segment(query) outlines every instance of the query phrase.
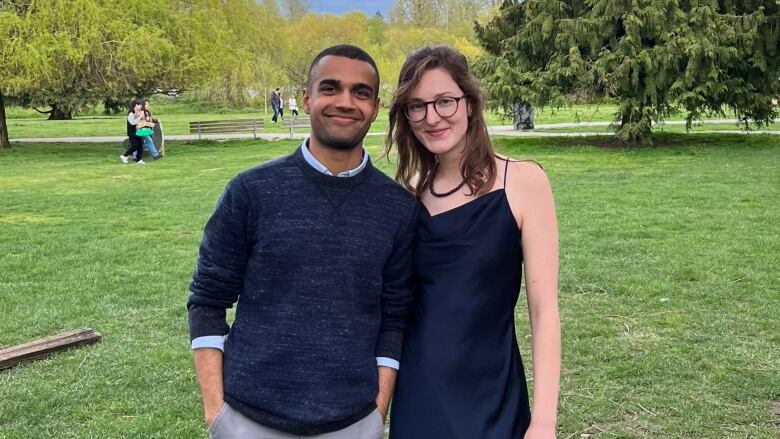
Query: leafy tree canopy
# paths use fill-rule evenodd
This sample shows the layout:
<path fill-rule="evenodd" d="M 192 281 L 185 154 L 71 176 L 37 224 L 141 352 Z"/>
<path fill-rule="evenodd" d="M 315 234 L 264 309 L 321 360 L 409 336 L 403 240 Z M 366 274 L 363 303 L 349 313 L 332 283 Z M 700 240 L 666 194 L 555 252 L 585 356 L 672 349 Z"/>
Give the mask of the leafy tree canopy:
<path fill-rule="evenodd" d="M 211 41 L 194 35 L 202 22 L 192 8 L 175 8 L 187 2 L 170 0 L 137 0 L 132 8 L 127 8 L 126 3 L 118 0 L 50 0 L 28 2 L 24 10 L 0 9 L 0 23 L 11 23 L 0 28 L 7 43 L 0 50 L 15 68 L 0 75 L 0 87 L 17 101 L 31 107 L 49 107 L 53 118 L 67 118 L 81 108 L 100 102 L 124 101 L 131 97 L 184 89 L 206 77 L 214 45 Z"/>
<path fill-rule="evenodd" d="M 528 102 L 538 106 L 562 106 L 578 99 L 614 99 L 620 105 L 615 118 L 616 134 L 625 140 L 636 141 L 650 138 L 652 121 L 661 121 L 676 109 L 687 111 L 688 125 L 705 115 L 724 113 L 724 107 L 746 122 L 769 123 L 776 114 L 770 100 L 780 92 L 780 58 L 778 52 L 780 29 L 780 8 L 775 0 L 570 0 L 508 0 L 503 3 L 497 16 L 486 25 L 476 25 L 477 36 L 486 52 L 476 67 L 491 95 L 493 105 L 509 109 L 519 102 Z"/>

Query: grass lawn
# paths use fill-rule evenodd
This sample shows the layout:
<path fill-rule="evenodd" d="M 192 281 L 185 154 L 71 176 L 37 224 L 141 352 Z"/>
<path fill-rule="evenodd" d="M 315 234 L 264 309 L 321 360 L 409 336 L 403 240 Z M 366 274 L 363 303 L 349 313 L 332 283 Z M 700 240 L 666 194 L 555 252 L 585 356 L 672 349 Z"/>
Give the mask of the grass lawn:
<path fill-rule="evenodd" d="M 608 149 L 589 147 L 587 139 L 497 139 L 498 150 L 517 158 L 535 158 L 543 163 L 555 190 L 561 229 L 560 301 L 564 345 L 558 438 L 604 437 L 637 438 L 780 438 L 780 276 L 780 139 L 770 136 L 665 136 L 655 140 L 656 148 Z M 202 228 L 225 184 L 236 172 L 294 150 L 296 142 L 236 142 L 169 143 L 166 159 L 143 166 L 119 164 L 117 146 L 96 144 L 15 145 L 12 150 L 0 150 L 0 299 L 0 348 L 74 328 L 90 327 L 104 334 L 103 342 L 0 373 L 0 438 L 206 438 L 199 397 L 188 347 L 185 301 Z M 525 300 L 517 305 L 518 336 L 527 367 L 531 364 Z M 387 161 L 378 159 L 381 138 L 368 138 L 370 151 L 383 171 L 391 171 Z"/>
<path fill-rule="evenodd" d="M 535 129 L 535 132 L 563 133 L 568 132 L 604 134 L 612 134 L 613 130 L 607 126 L 579 126 L 575 127 Z M 744 131 L 743 126 L 735 124 L 708 123 L 694 125 L 689 132 L 694 133 L 708 131 Z M 653 127 L 653 133 L 687 133 L 685 125 L 657 125 Z M 751 131 L 770 131 L 775 132 L 780 131 L 780 125 L 775 123 L 761 128 L 751 127 Z"/>

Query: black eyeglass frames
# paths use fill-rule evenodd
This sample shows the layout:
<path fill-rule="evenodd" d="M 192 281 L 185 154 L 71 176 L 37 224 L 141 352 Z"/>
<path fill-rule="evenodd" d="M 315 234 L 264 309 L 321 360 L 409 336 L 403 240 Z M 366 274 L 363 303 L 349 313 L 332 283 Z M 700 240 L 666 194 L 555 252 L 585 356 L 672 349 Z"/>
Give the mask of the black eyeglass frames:
<path fill-rule="evenodd" d="M 404 107 L 406 117 L 412 122 L 419 122 L 426 118 L 429 104 L 433 104 L 434 111 L 442 118 L 448 118 L 453 116 L 458 110 L 459 101 L 467 97 L 464 95 L 459 97 L 443 96 L 431 101 L 416 101 L 407 103 Z"/>

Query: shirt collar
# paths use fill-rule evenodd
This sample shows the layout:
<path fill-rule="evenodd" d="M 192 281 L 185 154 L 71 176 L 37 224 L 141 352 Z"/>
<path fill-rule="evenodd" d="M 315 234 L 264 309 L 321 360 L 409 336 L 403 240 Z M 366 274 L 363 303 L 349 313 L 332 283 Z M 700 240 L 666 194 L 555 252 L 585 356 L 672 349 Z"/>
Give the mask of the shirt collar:
<path fill-rule="evenodd" d="M 309 140 L 307 137 L 303 142 L 301 147 L 303 156 L 306 162 L 315 169 L 320 172 L 327 175 L 333 175 L 326 167 L 317 160 L 309 150 Z M 362 161 L 356 168 L 341 172 L 336 177 L 352 177 L 358 174 L 366 167 L 369 157 L 364 147 L 362 150 Z"/>

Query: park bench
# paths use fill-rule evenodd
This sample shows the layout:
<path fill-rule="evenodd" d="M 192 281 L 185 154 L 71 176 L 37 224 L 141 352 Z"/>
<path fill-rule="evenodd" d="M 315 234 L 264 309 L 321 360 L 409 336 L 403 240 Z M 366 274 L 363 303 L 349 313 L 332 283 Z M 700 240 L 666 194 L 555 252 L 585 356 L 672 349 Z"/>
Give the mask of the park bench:
<path fill-rule="evenodd" d="M 294 130 L 298 128 L 311 128 L 311 122 L 309 117 L 305 115 L 301 116 L 291 116 L 286 118 L 282 120 L 282 128 L 288 128 L 290 133 L 290 138 L 294 138 Z"/>
<path fill-rule="evenodd" d="M 200 121 L 189 122 L 189 130 L 190 134 L 198 134 L 198 140 L 201 140 L 202 135 L 228 133 L 252 132 L 253 138 L 257 139 L 257 131 L 263 128 L 264 124 L 263 119 L 243 119 L 241 120 Z"/>

